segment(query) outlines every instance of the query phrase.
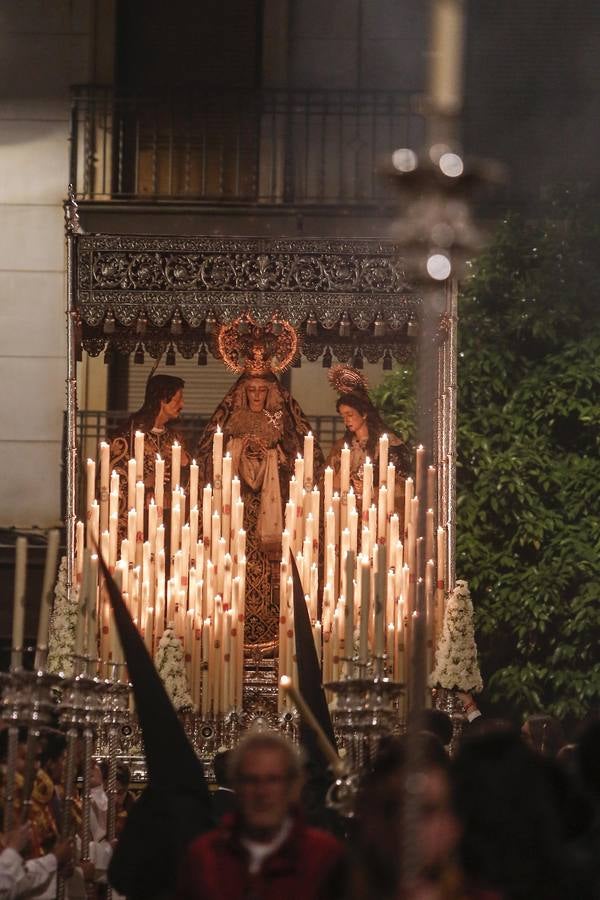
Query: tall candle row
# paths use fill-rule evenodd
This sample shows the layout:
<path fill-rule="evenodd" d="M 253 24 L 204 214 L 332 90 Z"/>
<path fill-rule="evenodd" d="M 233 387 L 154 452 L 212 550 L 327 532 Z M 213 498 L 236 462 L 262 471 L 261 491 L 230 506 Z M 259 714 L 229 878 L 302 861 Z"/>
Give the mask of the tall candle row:
<path fill-rule="evenodd" d="M 320 533 L 320 499 L 317 487 L 300 489 L 307 458 L 298 457 L 290 486 L 290 499 L 286 508 L 286 527 L 283 534 L 280 576 L 280 674 L 295 678 L 294 653 L 293 591 L 288 552 L 294 553 L 322 667 L 324 682 L 355 674 L 374 657 L 386 657 L 387 672 L 395 679 L 406 683 L 410 671 L 417 581 L 421 576 L 425 583 L 428 665 L 432 665 L 434 648 L 443 615 L 446 530 L 439 526 L 435 540 L 433 504 L 436 492 L 436 469 L 432 466 L 424 471 L 424 447 L 416 450 L 415 478 L 404 478 L 404 492 L 393 463 L 389 462 L 389 438 L 383 434 L 379 440 L 378 483 L 375 487 L 374 465 L 368 457 L 364 463 L 360 498 L 356 494 L 350 480 L 350 448 L 341 449 L 340 470 L 340 492 L 334 491 L 333 469 L 326 468 L 323 481 L 323 527 Z M 419 503 L 426 503 L 424 535 L 420 533 Z M 318 560 L 322 561 L 322 586 L 320 594 Z M 396 498 L 403 494 L 401 509 Z M 325 538 L 322 554 L 320 534 Z"/>
<path fill-rule="evenodd" d="M 171 485 L 165 486 L 163 458 L 156 456 L 153 483 L 149 492 L 143 480 L 144 433 L 135 432 L 135 456 L 128 461 L 126 487 L 128 506 L 126 535 L 120 539 L 118 525 L 119 473 L 109 473 L 105 460 L 108 444 L 100 444 L 100 504 L 95 497 L 96 473 L 94 460 L 87 460 L 86 525 L 79 521 L 76 528 L 76 570 L 78 587 L 82 587 L 84 550 L 98 546 L 113 573 L 118 575 L 124 598 L 150 652 L 154 653 L 167 623 L 183 643 L 188 678 L 195 705 L 207 715 L 242 707 L 245 584 L 246 580 L 246 536 L 243 526 L 244 504 L 240 497 L 240 480 L 232 475 L 232 456 L 223 453 L 223 435 L 219 428 L 213 442 L 214 486 L 203 486 L 200 509 L 198 466 L 192 460 L 188 493 L 180 487 L 181 447 L 176 443 L 172 447 Z M 98 620 L 101 624 L 99 650 L 102 660 L 122 661 L 115 658 L 114 624 L 102 583 L 98 576 Z M 170 489 L 169 519 L 167 528 L 164 499 L 166 487 Z M 101 516 L 102 501 L 108 496 L 105 518 Z M 105 521 L 109 527 L 99 531 Z"/>

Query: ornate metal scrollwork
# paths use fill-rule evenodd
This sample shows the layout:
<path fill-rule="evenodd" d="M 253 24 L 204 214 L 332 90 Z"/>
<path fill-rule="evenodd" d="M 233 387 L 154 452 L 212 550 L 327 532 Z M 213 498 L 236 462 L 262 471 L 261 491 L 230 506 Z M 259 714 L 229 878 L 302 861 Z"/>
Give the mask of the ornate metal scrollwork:
<path fill-rule="evenodd" d="M 301 331 L 308 317 L 326 330 L 335 329 L 342 320 L 350 322 L 354 332 L 367 334 L 377 320 L 378 327 L 394 334 L 393 345 L 406 342 L 402 331 L 409 318 L 417 314 L 421 299 L 410 290 L 396 245 L 378 240 L 287 240 L 99 235 L 81 235 L 77 239 L 77 306 L 84 328 L 83 345 L 98 352 L 94 331 L 107 320 L 112 324 L 106 330 L 106 342 L 123 345 L 124 331 L 135 329 L 140 319 L 158 330 L 168 328 L 175 318 L 198 339 L 199 331 L 210 316 L 218 323 L 228 323 L 250 309 L 259 324 L 265 324 L 277 315 Z M 315 359 L 314 347 L 309 354 Z M 112 329 L 113 320 L 119 327 Z"/>

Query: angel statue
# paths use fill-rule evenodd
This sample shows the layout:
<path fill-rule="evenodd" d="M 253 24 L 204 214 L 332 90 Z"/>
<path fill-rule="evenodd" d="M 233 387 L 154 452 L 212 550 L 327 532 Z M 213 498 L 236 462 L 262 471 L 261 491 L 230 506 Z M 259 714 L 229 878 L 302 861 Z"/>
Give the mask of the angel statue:
<path fill-rule="evenodd" d="M 388 434 L 389 444 L 389 461 L 395 464 L 397 474 L 403 477 L 396 480 L 396 506 L 402 508 L 400 502 L 403 495 L 403 479 L 411 473 L 411 455 L 409 449 L 402 439 L 391 431 L 386 425 L 369 397 L 366 379 L 360 371 L 345 365 L 339 365 L 332 368 L 329 373 L 330 383 L 339 395 L 335 406 L 345 425 L 345 431 L 341 439 L 334 444 L 330 452 L 327 462 L 334 470 L 334 490 L 340 490 L 340 473 L 341 451 L 346 444 L 350 450 L 350 481 L 359 502 L 362 494 L 363 466 L 368 456 L 374 464 L 375 487 L 379 471 L 379 438 L 384 434 Z"/>

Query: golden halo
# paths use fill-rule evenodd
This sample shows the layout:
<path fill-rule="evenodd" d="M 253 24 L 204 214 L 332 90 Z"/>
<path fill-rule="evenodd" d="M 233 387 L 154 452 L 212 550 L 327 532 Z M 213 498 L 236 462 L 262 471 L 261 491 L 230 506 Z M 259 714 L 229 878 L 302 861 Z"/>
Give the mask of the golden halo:
<path fill-rule="evenodd" d="M 366 378 L 361 372 L 354 368 L 343 364 L 339 364 L 330 369 L 328 376 L 330 382 L 333 388 L 340 394 L 355 392 L 360 393 L 368 391 L 368 384 Z"/>

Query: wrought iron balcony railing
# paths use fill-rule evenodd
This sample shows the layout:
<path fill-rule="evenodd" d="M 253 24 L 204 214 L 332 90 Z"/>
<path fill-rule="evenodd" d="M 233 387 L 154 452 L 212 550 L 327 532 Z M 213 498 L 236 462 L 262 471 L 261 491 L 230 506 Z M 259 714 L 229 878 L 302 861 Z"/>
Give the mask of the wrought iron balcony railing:
<path fill-rule="evenodd" d="M 425 124 L 417 93 L 383 91 L 277 90 L 222 92 L 199 90 L 153 98 L 116 96 L 111 87 L 88 85 L 73 89 L 71 137 L 71 179 L 80 198 L 92 200 L 132 200 L 307 205 L 388 206 L 388 187 L 377 175 L 382 163 L 399 146 L 421 146 Z"/>

